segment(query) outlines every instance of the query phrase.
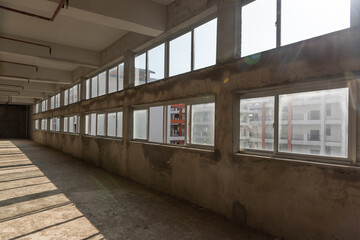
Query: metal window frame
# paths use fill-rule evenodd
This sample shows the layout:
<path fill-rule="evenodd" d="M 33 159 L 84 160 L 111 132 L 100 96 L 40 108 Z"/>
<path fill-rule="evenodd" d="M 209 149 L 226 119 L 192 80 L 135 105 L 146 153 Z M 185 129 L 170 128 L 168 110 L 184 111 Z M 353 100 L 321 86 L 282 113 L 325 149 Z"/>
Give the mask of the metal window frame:
<path fill-rule="evenodd" d="M 274 148 L 272 151 L 268 151 L 256 149 L 240 149 L 240 137 L 240 131 L 236 131 L 234 135 L 234 144 L 238 144 L 233 146 L 235 153 L 255 155 L 266 156 L 276 158 L 282 158 L 307 161 L 311 162 L 332 163 L 346 165 L 355 165 L 359 164 L 356 159 L 356 134 L 357 130 L 356 119 L 356 113 L 357 91 L 356 79 L 352 78 L 345 79 L 336 77 L 328 80 L 326 85 L 323 80 L 299 83 L 282 86 L 278 86 L 259 89 L 252 89 L 236 92 L 235 91 L 235 96 L 238 100 L 245 99 L 271 96 L 275 97 L 274 108 Z M 285 94 L 291 94 L 338 89 L 341 88 L 349 88 L 348 111 L 348 156 L 345 158 L 322 155 L 300 154 L 302 153 L 281 152 L 278 150 L 279 140 L 279 96 Z M 240 107 L 234 111 L 237 111 L 236 115 L 240 116 Z M 234 122 L 234 124 L 238 124 L 240 127 L 240 122 Z"/>

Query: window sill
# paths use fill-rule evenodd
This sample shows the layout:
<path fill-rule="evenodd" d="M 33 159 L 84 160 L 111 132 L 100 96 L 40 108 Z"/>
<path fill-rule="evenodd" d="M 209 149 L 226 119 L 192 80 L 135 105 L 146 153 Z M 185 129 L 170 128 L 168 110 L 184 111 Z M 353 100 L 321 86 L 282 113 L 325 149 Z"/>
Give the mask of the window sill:
<path fill-rule="evenodd" d="M 139 140 L 131 140 L 130 143 L 139 144 L 141 144 L 155 146 L 170 148 L 181 149 L 193 151 L 199 151 L 209 153 L 214 153 L 214 147 L 201 146 L 197 145 L 196 146 L 192 145 L 177 145 L 158 143 L 150 142 Z"/>

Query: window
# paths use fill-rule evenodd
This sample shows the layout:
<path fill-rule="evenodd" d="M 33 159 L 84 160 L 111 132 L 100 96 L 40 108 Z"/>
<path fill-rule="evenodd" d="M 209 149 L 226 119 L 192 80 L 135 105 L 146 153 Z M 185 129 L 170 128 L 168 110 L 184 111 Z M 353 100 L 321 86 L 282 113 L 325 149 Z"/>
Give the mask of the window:
<path fill-rule="evenodd" d="M 123 127 L 123 112 L 118 112 L 117 115 L 117 137 L 122 137 Z"/>
<path fill-rule="evenodd" d="M 64 117 L 63 120 L 63 132 L 65 132 L 65 133 L 69 131 L 68 128 L 68 117 Z"/>
<path fill-rule="evenodd" d="M 98 76 L 98 96 L 101 96 L 106 94 L 106 71 L 101 73 Z"/>
<path fill-rule="evenodd" d="M 122 112 L 114 112 L 112 113 L 108 113 L 107 116 L 107 136 L 114 137 L 122 137 Z"/>
<path fill-rule="evenodd" d="M 216 18 L 194 29 L 194 70 L 195 70 L 217 64 L 216 63 L 216 59 L 217 39 L 217 18 Z"/>
<path fill-rule="evenodd" d="M 330 143 L 324 136 L 332 130 L 326 130 L 326 123 L 333 122 L 336 118 L 336 124 L 339 129 L 343 129 L 346 131 L 340 131 L 337 137 L 331 140 L 333 142 L 339 142 L 338 147 L 338 152 L 332 156 L 347 158 L 347 143 L 348 135 L 347 131 L 348 127 L 348 108 L 349 110 L 348 96 L 349 88 L 341 88 L 339 89 L 327 90 L 280 95 L 279 99 L 280 118 L 281 120 L 286 108 L 288 113 L 304 113 L 310 109 L 311 109 L 308 120 L 297 121 L 292 119 L 289 114 L 286 120 L 279 124 L 280 133 L 283 128 L 287 128 L 288 132 L 287 141 L 279 141 L 279 151 L 306 154 L 315 154 L 314 146 L 319 146 L 319 151 L 318 155 L 326 155 L 325 150 L 325 146 Z M 326 113 L 325 108 L 327 101 L 335 102 L 340 105 L 336 115 L 332 119 L 326 118 Z M 297 136 L 298 135 L 304 136 L 301 141 L 295 140 L 293 136 Z M 321 121 L 312 122 L 312 120 L 319 120 Z"/>
<path fill-rule="evenodd" d="M 274 96 L 253 98 L 246 98 L 247 92 L 240 100 L 240 114 L 239 145 L 240 151 L 255 150 L 264 150 L 280 155 L 284 153 L 288 154 L 313 155 L 318 155 L 344 159 L 349 158 L 349 152 L 350 146 L 348 146 L 349 132 L 349 87 L 324 90 L 318 90 L 307 92 L 301 92 L 282 94 L 297 87 L 289 89 L 283 89 L 279 88 Z M 327 113 L 327 105 L 330 103 L 337 110 L 332 112 L 331 118 Z M 276 128 L 278 132 L 276 138 L 275 134 Z M 320 84 L 316 88 L 322 88 Z M 343 85 L 339 82 L 339 86 Z"/>
<path fill-rule="evenodd" d="M 58 118 L 51 118 L 50 121 L 50 131 L 55 131 L 55 132 L 59 131 L 60 127 L 60 119 Z"/>
<path fill-rule="evenodd" d="M 350 0 L 305 0 L 282 0 L 281 5 L 281 39 L 282 45 L 285 45 L 311 38 L 329 33 L 350 27 Z"/>
<path fill-rule="evenodd" d="M 164 43 L 148 51 L 148 69 L 147 74 L 148 72 L 147 80 L 148 82 L 152 82 L 164 78 L 165 54 L 165 45 Z"/>
<path fill-rule="evenodd" d="M 86 85 L 86 100 L 90 99 L 90 95 L 91 97 L 90 92 L 90 79 L 87 79 L 85 85 L 86 83 L 85 87 Z"/>
<path fill-rule="evenodd" d="M 92 113 L 85 116 L 85 135 L 96 136 L 96 113 Z"/>
<path fill-rule="evenodd" d="M 48 104 L 48 100 L 47 99 L 43 101 L 42 104 L 42 109 L 41 107 L 42 111 L 43 112 L 47 111 Z"/>
<path fill-rule="evenodd" d="M 331 116 L 331 105 L 332 104 L 328 103 L 326 105 L 326 114 L 327 116 Z"/>
<path fill-rule="evenodd" d="M 207 145 L 214 145 L 215 119 L 215 103 L 207 103 L 205 104 L 200 104 L 192 105 L 191 112 L 191 140 L 192 144 Z"/>
<path fill-rule="evenodd" d="M 104 136 L 105 134 L 105 114 L 97 114 L 97 135 Z"/>
<path fill-rule="evenodd" d="M 39 120 L 38 119 L 34 121 L 34 129 L 37 130 L 39 129 Z"/>
<path fill-rule="evenodd" d="M 124 63 L 122 63 L 118 65 L 118 91 L 119 91 L 123 90 L 124 74 Z"/>
<path fill-rule="evenodd" d="M 273 150 L 274 144 L 273 137 L 274 139 L 274 131 L 273 127 L 274 121 L 274 97 L 263 97 L 259 98 L 245 99 L 240 100 L 240 149 L 252 149 L 269 150 Z"/>
<path fill-rule="evenodd" d="M 74 132 L 74 117 L 72 116 L 70 117 L 69 118 L 69 131 L 70 133 Z"/>
<path fill-rule="evenodd" d="M 70 132 L 68 133 L 78 134 L 80 131 L 79 125 L 80 119 L 80 117 L 76 115 L 73 116 L 67 117 L 66 116 L 66 121 L 68 118 L 68 131 L 65 131 L 65 117 L 64 120 L 64 132 Z"/>
<path fill-rule="evenodd" d="M 81 85 L 77 84 L 79 85 L 75 85 L 69 89 L 69 104 L 75 103 L 79 101 L 79 86 Z"/>
<path fill-rule="evenodd" d="M 50 99 L 50 110 L 54 109 L 55 103 L 55 96 L 52 96 Z"/>
<path fill-rule="evenodd" d="M 133 115 L 133 138 L 136 139 L 141 139 L 146 140 L 147 138 L 147 117 L 148 111 L 146 110 L 134 110 Z"/>
<path fill-rule="evenodd" d="M 242 29 L 241 52 L 241 57 L 257 53 L 277 47 L 276 46 L 276 17 L 277 0 L 256 0 L 242 7 Z"/>
<path fill-rule="evenodd" d="M 47 130 L 47 119 L 42 119 L 41 122 L 41 130 Z"/>
<path fill-rule="evenodd" d="M 117 67 L 113 67 L 115 68 L 109 69 L 109 78 L 108 89 L 108 93 L 112 93 L 117 91 L 118 77 L 118 71 Z"/>
<path fill-rule="evenodd" d="M 164 111 L 163 106 L 158 106 L 156 107 L 150 107 L 149 110 L 149 141 L 154 142 L 163 143 L 163 139 L 164 121 L 163 115 Z"/>
<path fill-rule="evenodd" d="M 64 90 L 64 106 L 68 105 L 69 103 L 69 89 L 65 89 L 67 90 Z"/>
<path fill-rule="evenodd" d="M 151 106 L 145 109 L 134 111 L 134 139 L 139 139 L 148 140 L 149 142 L 164 143 L 178 145 L 195 145 L 214 146 L 215 127 L 215 102 L 206 102 L 213 99 L 210 97 L 206 97 L 199 100 L 188 100 L 188 102 L 195 102 L 190 104 L 182 103 L 176 103 L 167 105 L 155 106 Z M 148 133 L 148 138 L 146 135 L 148 129 Z M 142 138 L 138 138 L 140 134 Z M 149 114 L 147 119 L 147 113 Z M 202 103 L 201 101 L 206 101 Z"/>
<path fill-rule="evenodd" d="M 187 72 L 191 71 L 191 32 L 189 32 L 169 42 L 169 47 L 170 51 L 169 56 L 169 76 L 173 76 Z"/>
<path fill-rule="evenodd" d="M 39 112 L 39 103 L 38 103 L 36 104 L 35 105 L 33 112 L 34 110 L 34 114 L 40 113 Z"/>
<path fill-rule="evenodd" d="M 144 53 L 136 57 L 135 58 L 135 86 L 141 85 L 146 83 L 147 74 L 146 71 L 146 53 Z"/>
<path fill-rule="evenodd" d="M 58 93 L 59 94 L 55 95 L 55 108 L 59 108 L 61 104 L 60 101 L 60 95 L 62 94 Z"/>
<path fill-rule="evenodd" d="M 97 76 L 96 76 L 92 78 L 91 81 L 91 97 L 94 98 L 98 96 L 98 90 L 97 92 L 98 86 L 98 81 Z"/>

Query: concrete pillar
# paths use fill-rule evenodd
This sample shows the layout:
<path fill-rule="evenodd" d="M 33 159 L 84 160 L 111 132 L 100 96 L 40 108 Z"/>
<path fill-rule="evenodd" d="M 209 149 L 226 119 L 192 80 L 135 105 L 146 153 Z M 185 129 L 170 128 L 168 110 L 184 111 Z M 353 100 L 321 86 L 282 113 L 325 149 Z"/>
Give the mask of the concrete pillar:
<path fill-rule="evenodd" d="M 127 51 L 124 55 L 124 89 L 126 89 L 130 88 L 134 86 L 134 75 L 135 67 L 134 65 L 135 53 L 131 52 L 132 51 Z"/>
<path fill-rule="evenodd" d="M 219 64 L 231 61 L 241 56 L 240 49 L 241 51 L 241 0 L 221 0 L 218 4 L 218 23 L 217 46 L 217 64 Z"/>

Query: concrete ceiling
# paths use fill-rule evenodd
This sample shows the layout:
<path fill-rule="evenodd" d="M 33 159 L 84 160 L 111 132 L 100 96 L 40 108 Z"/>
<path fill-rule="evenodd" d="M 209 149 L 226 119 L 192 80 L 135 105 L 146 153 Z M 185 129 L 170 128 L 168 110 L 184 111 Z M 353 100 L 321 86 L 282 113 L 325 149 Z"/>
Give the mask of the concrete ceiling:
<path fill-rule="evenodd" d="M 30 104 L 68 85 L 73 81 L 71 72 L 80 67 L 87 67 L 96 68 L 100 66 L 100 55 L 101 51 L 130 31 L 154 37 L 164 32 L 166 27 L 167 6 L 175 0 L 108 0 L 104 1 L 92 0 L 69 0 L 69 8 L 61 8 L 54 21 L 48 21 L 43 19 L 22 14 L 3 8 L 10 8 L 51 19 L 61 0 L 0 0 L 0 28 L 0 103 L 4 103 L 4 99 L 11 94 L 13 103 L 22 104 Z M 34 65 L 39 68 L 37 72 L 34 67 L 14 64 L 10 62 Z M 22 91 L 11 91 L 14 85 L 18 86 Z M 39 44 L 42 46 L 11 40 L 13 39 Z M 6 85 L 10 89 L 7 93 Z"/>

